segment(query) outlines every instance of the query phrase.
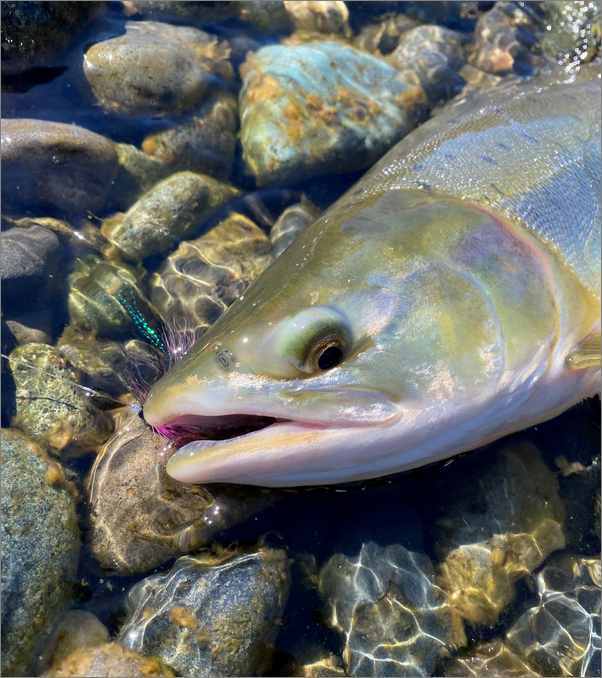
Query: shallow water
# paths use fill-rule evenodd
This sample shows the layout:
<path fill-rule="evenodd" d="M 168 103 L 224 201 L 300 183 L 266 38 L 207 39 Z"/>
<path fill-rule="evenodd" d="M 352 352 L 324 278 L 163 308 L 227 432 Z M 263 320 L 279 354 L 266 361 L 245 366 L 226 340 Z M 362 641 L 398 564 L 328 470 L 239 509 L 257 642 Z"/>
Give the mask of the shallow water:
<path fill-rule="evenodd" d="M 259 507 L 194 547 L 181 547 L 135 572 L 108 568 L 93 547 L 98 517 L 87 479 L 97 454 L 109 437 L 114 407 L 132 403 L 148 385 L 156 376 L 157 353 L 146 348 L 167 324 L 186 325 L 199 335 L 266 265 L 273 256 L 268 234 L 274 221 L 303 195 L 321 212 L 354 183 L 377 158 L 351 145 L 347 157 L 336 162 L 351 172 L 333 171 L 333 160 L 324 161 L 315 171 L 283 170 L 277 181 L 266 180 L 261 159 L 244 156 L 239 133 L 218 129 L 227 114 L 219 114 L 199 148 L 216 143 L 200 166 L 193 166 L 198 140 L 187 131 L 153 167 L 144 165 L 138 174 L 122 167 L 104 168 L 102 149 L 80 156 L 62 139 L 41 147 L 36 140 L 22 144 L 3 168 L 3 231 L 13 233 L 37 223 L 56 232 L 58 240 L 16 245 L 5 251 L 9 257 L 23 248 L 53 258 L 34 271 L 11 270 L 3 285 L 3 426 L 20 428 L 58 460 L 73 491 L 81 542 L 80 556 L 62 573 L 68 584 L 64 597 L 36 614 L 44 619 L 23 657 L 8 664 L 4 675 L 27 675 L 47 669 L 55 642 L 47 640 L 66 609 L 89 610 L 117 637 L 128 614 L 125 597 L 133 585 L 151 574 L 169 572 L 177 555 L 204 548 L 248 553 L 258 546 L 286 553 L 291 588 L 282 614 L 270 621 L 275 632 L 257 631 L 262 661 L 243 656 L 239 671 L 275 675 L 441 675 L 490 675 L 497 670 L 474 659 L 483 645 L 496 640 L 511 648 L 511 658 L 497 668 L 503 675 L 513 667 L 533 674 L 596 675 L 600 666 L 600 608 L 579 600 L 574 583 L 562 594 L 572 614 L 538 617 L 542 635 L 536 639 L 513 632 L 520 620 L 543 605 L 538 575 L 562 556 L 600 559 L 600 402 L 590 399 L 551 421 L 492 444 L 481 450 L 404 474 L 345 486 L 268 492 Z M 350 44 L 391 11 L 414 25 L 434 24 L 456 30 L 476 80 L 468 82 L 466 72 L 459 81 L 449 58 L 426 107 L 412 111 L 417 126 L 449 98 L 505 80 L 533 75 L 544 66 L 537 17 L 520 30 L 534 35 L 517 39 L 518 22 L 506 24 L 502 49 L 516 42 L 514 67 L 494 73 L 475 37 L 475 24 L 495 3 L 332 3 L 332 14 L 303 16 L 303 31 L 283 19 L 279 2 L 260 22 L 234 8 L 230 17 L 177 16 L 172 6 L 166 13 L 150 15 L 135 11 L 136 2 L 100 4 L 96 14 L 75 24 L 64 49 L 10 72 L 5 68 L 2 93 L 3 117 L 68 123 L 152 153 L 161 145 L 148 137 L 209 114 L 199 112 L 211 92 L 237 99 L 241 88 L 240 65 L 262 46 L 288 43 L 287 35 Z M 210 48 L 207 92 L 166 92 L 163 100 L 128 74 L 116 89 L 115 76 L 95 89 L 83 57 L 93 45 L 124 34 L 127 22 L 161 21 L 153 40 L 164 45 L 169 26 L 196 27 L 230 44 L 230 55 Z M 190 221 L 165 245 L 155 246 L 144 233 L 131 239 L 143 249 L 124 283 L 103 265 L 121 261 L 109 217 L 126 212 L 158 181 L 185 170 L 199 172 L 241 191 L 210 184 L 208 192 L 229 194 L 209 210 L 196 203 Z M 198 239 L 236 211 L 255 224 L 255 230 L 232 235 L 233 246 L 216 267 L 234 273 L 223 280 L 206 261 L 187 260 L 186 275 L 201 279 L 197 286 L 169 288 L 176 299 L 172 308 L 159 294 L 148 301 L 171 253 L 184 241 Z M 490 559 L 481 578 L 466 574 L 472 564 L 445 574 L 450 552 L 479 543 Z M 108 353 L 137 340 L 106 374 L 91 365 L 93 355 L 77 351 L 99 339 Z M 13 605 L 7 593 L 45 586 L 42 580 L 23 576 L 11 560 L 10 579 L 3 583 L 3 607 Z M 62 353 L 23 354 L 19 377 L 16 347 L 37 342 L 61 347 Z M 384 64 L 401 32 L 390 30 L 376 57 Z M 170 83 L 188 68 L 187 45 L 176 59 Z M 19 643 L 10 634 L 16 614 L 3 617 L 3 645 Z M 147 210 L 175 220 L 177 200 Z M 226 236 L 201 242 L 198 252 L 212 256 Z M 7 473 L 2 482 L 20 495 L 28 483 Z M 407 131 L 396 127 L 389 138 L 375 138 L 383 152 Z M 419 604 L 403 586 L 415 577 L 424 600 Z M 344 556 L 354 563 L 357 578 L 343 582 Z M 160 650 L 176 640 L 165 640 L 143 649 L 144 654 L 165 656 Z M 506 501 L 488 504 L 496 486 L 507 485 Z M 218 670 L 204 654 L 197 675 L 210 675 Z M 335 658 L 329 672 L 305 666 L 327 657 Z M 86 398 L 95 410 L 83 423 L 72 412 L 83 411 Z M 74 163 L 58 185 L 50 186 L 50 175 Z M 221 636 L 212 648 L 213 656 L 232 651 Z M 518 543 L 524 534 L 533 539 L 538 557 Z M 527 13 L 539 11 L 536 3 L 508 3 Z M 374 100 L 382 103 L 388 93 L 374 80 Z M 392 544 L 418 555 L 408 564 Z M 348 629 L 341 609 L 355 602 Z M 132 371 L 132 363 L 139 374 L 122 382 L 116 376 Z M 225 507 L 232 498 L 227 492 L 216 503 Z M 8 533 L 23 519 L 11 515 Z M 206 295 L 198 286 L 217 279 Z M 559 642 L 566 625 L 572 640 Z M 426 55 L 418 51 L 412 72 Z M 371 590 L 381 578 L 385 591 Z M 128 496 L 115 490 L 116 503 Z M 466 589 L 476 590 L 468 604 Z M 535 652 L 538 642 L 549 654 Z M 132 526 L 131 543 L 140 535 Z M 107 473 L 120 474 L 118 463 Z M 50 216 L 62 223 L 39 221 Z"/>

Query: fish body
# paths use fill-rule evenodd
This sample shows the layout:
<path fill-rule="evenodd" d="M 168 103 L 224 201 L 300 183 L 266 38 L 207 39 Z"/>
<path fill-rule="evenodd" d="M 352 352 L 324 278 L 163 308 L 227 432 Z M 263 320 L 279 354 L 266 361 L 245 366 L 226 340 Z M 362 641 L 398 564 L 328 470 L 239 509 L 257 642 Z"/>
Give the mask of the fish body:
<path fill-rule="evenodd" d="M 281 255 L 199 341 L 189 354 L 154 385 L 143 408 L 147 422 L 168 434 L 183 430 L 199 438 L 181 448 L 170 460 L 167 472 L 183 482 L 226 482 L 271 486 L 331 484 L 380 476 L 420 466 L 481 445 L 555 416 L 600 389 L 599 343 L 600 325 L 600 81 L 598 76 L 574 82 L 530 83 L 451 106 L 401 141 Z M 250 432 L 239 435 L 242 422 Z"/>

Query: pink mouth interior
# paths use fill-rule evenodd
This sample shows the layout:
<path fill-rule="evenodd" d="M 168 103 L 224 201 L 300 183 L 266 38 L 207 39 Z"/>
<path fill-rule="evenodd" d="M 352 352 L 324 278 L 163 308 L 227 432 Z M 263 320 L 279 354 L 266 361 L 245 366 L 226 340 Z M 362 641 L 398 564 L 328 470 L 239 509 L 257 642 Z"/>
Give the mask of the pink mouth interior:
<path fill-rule="evenodd" d="M 155 432 L 168 439 L 178 448 L 192 441 L 199 440 L 225 440 L 263 429 L 281 420 L 268 417 L 249 415 L 226 415 L 218 417 L 209 417 L 194 415 L 185 415 L 177 418 L 163 425 L 154 427 Z"/>

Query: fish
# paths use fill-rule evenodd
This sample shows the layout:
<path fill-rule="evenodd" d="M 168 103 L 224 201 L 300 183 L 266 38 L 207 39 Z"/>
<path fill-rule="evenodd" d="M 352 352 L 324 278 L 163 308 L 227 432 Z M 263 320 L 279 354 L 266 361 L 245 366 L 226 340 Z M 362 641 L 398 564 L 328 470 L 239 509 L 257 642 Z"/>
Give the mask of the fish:
<path fill-rule="evenodd" d="M 167 464 L 168 475 L 188 483 L 230 483 L 274 487 L 328 485 L 385 476 L 442 460 L 552 418 L 600 391 L 600 297 L 601 91 L 599 74 L 566 82 L 558 78 L 495 89 L 448 106 L 399 142 L 297 239 L 212 326 L 187 355 L 153 385 L 143 406 L 143 418 L 158 431 L 183 443 Z"/>

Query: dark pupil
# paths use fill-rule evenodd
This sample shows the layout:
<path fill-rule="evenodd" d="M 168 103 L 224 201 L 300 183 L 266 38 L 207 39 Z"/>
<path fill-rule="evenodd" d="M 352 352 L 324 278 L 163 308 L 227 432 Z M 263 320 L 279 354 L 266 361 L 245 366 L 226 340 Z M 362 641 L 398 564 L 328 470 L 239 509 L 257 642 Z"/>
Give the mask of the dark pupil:
<path fill-rule="evenodd" d="M 318 359 L 318 367 L 323 370 L 331 369 L 340 363 L 343 358 L 343 353 L 340 347 L 336 346 L 330 346 L 322 352 Z"/>

